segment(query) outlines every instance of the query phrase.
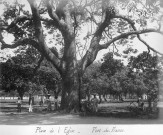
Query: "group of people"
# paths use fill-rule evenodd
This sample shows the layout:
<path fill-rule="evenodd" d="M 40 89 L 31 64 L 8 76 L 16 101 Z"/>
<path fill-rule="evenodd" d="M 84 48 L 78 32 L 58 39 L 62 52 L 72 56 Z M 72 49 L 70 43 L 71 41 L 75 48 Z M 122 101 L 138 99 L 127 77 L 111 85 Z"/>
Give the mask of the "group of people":
<path fill-rule="evenodd" d="M 86 114 L 87 113 L 95 113 L 95 115 L 98 111 L 98 107 L 99 101 L 97 97 L 96 98 L 96 94 L 93 94 L 93 98 L 92 98 L 89 100 L 85 100 L 81 102 L 81 112 L 82 110 L 84 117 Z"/>
<path fill-rule="evenodd" d="M 35 97 L 30 97 L 29 100 L 29 112 L 33 112 L 34 98 Z M 22 105 L 22 101 L 20 97 L 18 97 L 17 106 L 17 112 L 19 112 L 20 114 L 22 107 L 21 108 Z"/>
<path fill-rule="evenodd" d="M 52 106 L 49 96 L 46 100 L 47 107 L 47 111 L 52 111 Z M 59 103 L 58 98 L 59 97 L 55 96 L 54 101 L 54 110 L 58 110 L 59 106 Z"/>
<path fill-rule="evenodd" d="M 28 103 L 29 107 L 28 111 L 31 112 L 33 112 L 34 99 L 35 98 L 30 95 L 29 98 L 29 102 Z M 22 107 L 22 101 L 20 97 L 18 97 L 17 104 L 17 111 L 20 112 L 21 112 L 21 107 L 22 109 L 21 105 Z M 54 106 L 55 110 L 58 110 L 59 106 L 58 98 L 59 97 L 55 96 L 54 101 Z M 52 109 L 51 102 L 49 98 L 47 98 L 46 101 L 47 107 L 47 111 L 51 111 Z M 42 104 L 40 104 L 41 107 L 43 105 L 43 101 Z"/>
<path fill-rule="evenodd" d="M 93 95 L 95 96 L 91 99 L 92 109 L 93 112 L 97 112 L 98 110 L 98 105 L 99 101 L 96 96 L 96 94 Z M 28 103 L 29 107 L 28 111 L 31 112 L 33 112 L 34 99 L 35 98 L 30 95 L 29 98 L 29 102 Z M 55 96 L 54 101 L 54 110 L 58 110 L 59 108 L 59 103 L 58 98 L 59 97 Z M 47 111 L 51 111 L 52 109 L 52 107 L 51 102 L 49 98 L 47 98 L 46 101 L 47 107 Z M 19 112 L 21 112 L 21 109 L 22 101 L 20 97 L 18 97 L 17 106 L 18 113 Z M 39 102 L 41 102 L 40 106 L 44 105 L 43 104 L 42 100 Z"/>

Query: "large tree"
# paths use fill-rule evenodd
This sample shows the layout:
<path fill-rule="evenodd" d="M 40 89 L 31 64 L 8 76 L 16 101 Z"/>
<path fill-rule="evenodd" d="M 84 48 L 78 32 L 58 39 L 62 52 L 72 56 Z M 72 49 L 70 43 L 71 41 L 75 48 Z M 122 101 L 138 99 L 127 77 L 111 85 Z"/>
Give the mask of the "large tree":
<path fill-rule="evenodd" d="M 22 99 L 23 99 L 23 95 L 28 91 L 28 78 L 32 75 L 33 71 L 30 67 L 25 67 L 17 65 L 12 63 L 11 60 L 8 60 L 8 61 L 4 63 L 0 63 L 1 70 L 2 74 L 0 74 L 0 77 L 2 81 L 2 85 L 1 89 L 4 90 L 6 91 L 4 92 L 10 92 L 17 91 L 17 92 Z"/>
<path fill-rule="evenodd" d="M 60 81 L 60 77 L 57 73 L 54 67 L 45 59 L 44 59 L 41 64 L 40 61 L 36 66 L 37 60 L 39 56 L 37 52 L 34 48 L 29 46 L 30 47 L 26 47 L 25 52 L 23 48 L 20 48 L 14 52 L 18 55 L 12 57 L 8 60 L 5 62 L 0 63 L 1 72 L 0 77 L 2 81 L 2 90 L 4 90 L 7 92 L 11 92 L 17 91 L 20 97 L 22 98 L 25 93 L 33 94 L 38 91 L 43 92 L 46 94 L 51 93 L 55 94 L 54 93 L 58 95 L 60 91 L 56 89 L 56 87 L 59 83 Z M 42 87 L 46 88 L 46 92 L 45 89 L 40 88 Z M 39 65 L 39 70 L 38 68 Z"/>
<path fill-rule="evenodd" d="M 145 89 L 145 93 L 148 95 L 148 99 L 149 107 L 151 107 L 151 102 L 152 102 L 158 98 L 159 90 L 159 84 L 162 80 L 161 76 L 162 70 L 162 62 L 161 62 L 158 60 L 162 58 L 160 58 L 156 55 L 157 56 L 153 56 L 148 52 L 143 52 L 136 57 L 132 57 L 131 56 L 130 61 L 128 66 L 132 68 L 132 69 L 136 69 L 137 73 L 137 74 L 141 74 L 138 79 L 135 79 L 135 84 L 140 84 L 138 85 L 142 87 L 138 87 L 139 89 Z M 146 86 L 143 88 L 143 85 L 141 86 L 141 84 L 143 84 Z"/>
<path fill-rule="evenodd" d="M 4 1 L 6 7 L 3 15 L 0 20 L 0 35 L 1 49 L 10 48 L 15 48 L 22 45 L 30 45 L 36 48 L 40 53 L 44 57 L 53 64 L 53 65 L 61 75 L 63 88 L 61 106 L 62 108 L 71 110 L 79 107 L 79 96 L 81 77 L 88 66 L 93 63 L 99 51 L 103 49 L 107 49 L 111 45 L 115 46 L 118 44 L 127 44 L 128 41 L 136 37 L 150 49 L 158 53 L 159 53 L 148 45 L 140 36 L 140 34 L 155 32 L 162 34 L 160 22 L 157 29 L 148 28 L 147 21 L 157 20 L 159 22 L 154 16 L 158 15 L 162 4 L 162 0 L 142 0 L 144 1 L 135 0 L 87 0 L 27 0 L 29 8 L 25 7 L 16 0 L 15 4 L 11 5 Z M 88 49 L 83 53 L 81 60 L 77 62 L 77 51 L 82 44 L 77 39 L 81 32 L 81 29 L 87 24 L 92 27 L 92 31 L 89 31 L 85 38 L 86 42 L 83 49 Z M 54 50 L 52 51 L 48 46 L 46 39 L 47 34 L 46 29 L 50 30 L 51 34 L 56 35 L 54 41 L 52 41 L 53 45 L 60 43 L 62 47 L 62 56 Z M 7 44 L 3 38 L 6 33 L 12 34 L 15 38 L 13 44 Z M 56 43 L 55 39 L 60 40 Z M 90 39 L 88 43 L 88 39 Z"/>
<path fill-rule="evenodd" d="M 122 70 L 124 66 L 122 62 L 120 62 L 122 61 L 114 58 L 114 54 L 111 52 L 112 53 L 108 52 L 110 53 L 105 54 L 104 58 L 102 59 L 104 59 L 100 69 L 102 70 L 100 71 L 104 73 L 109 77 L 113 76 L 116 72 L 117 72 Z"/>

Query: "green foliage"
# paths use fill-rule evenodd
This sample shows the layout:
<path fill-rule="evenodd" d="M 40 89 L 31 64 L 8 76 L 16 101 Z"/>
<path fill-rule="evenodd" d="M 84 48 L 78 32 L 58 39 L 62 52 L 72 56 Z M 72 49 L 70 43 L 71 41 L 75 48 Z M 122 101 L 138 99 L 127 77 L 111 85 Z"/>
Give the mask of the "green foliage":
<path fill-rule="evenodd" d="M 30 77 L 32 74 L 33 73 L 30 67 L 22 67 L 18 65 L 13 64 L 11 60 L 9 60 L 5 63 L 1 63 L 1 69 L 2 75 L 1 73 L 2 86 L 2 90 L 5 90 L 7 92 L 17 91 L 21 97 L 25 94 L 24 93 L 28 91 L 28 87 L 27 83 L 30 78 Z"/>
<path fill-rule="evenodd" d="M 13 4 L 6 2 L 4 2 L 5 10 L 4 8 L 3 16 L 0 18 L 5 21 L 2 22 L 6 25 L 9 25 L 10 24 L 10 27 L 7 31 L 12 34 L 15 38 L 14 40 L 16 41 L 22 39 L 20 38 L 28 37 L 33 38 L 34 36 L 34 32 L 33 21 L 31 20 L 27 20 L 23 19 L 16 24 L 12 23 L 11 24 L 9 22 L 13 22 L 12 21 L 17 19 L 17 18 L 20 14 L 27 15 L 29 17 L 31 16 L 29 12 L 24 9 L 25 7 L 25 5 L 20 4 L 16 2 L 13 3 Z"/>
<path fill-rule="evenodd" d="M 130 47 L 123 51 L 124 54 L 135 53 L 139 52 L 138 51 L 137 49 L 132 49 L 134 48 Z"/>
<path fill-rule="evenodd" d="M 83 83 L 85 87 L 86 88 L 84 88 L 86 92 L 88 95 L 91 94 L 96 93 L 100 95 L 104 95 L 102 94 L 106 93 L 107 85 L 106 83 L 107 77 L 106 75 L 101 73 L 100 70 L 101 63 L 95 63 L 93 64 L 87 68 L 87 69 L 83 77 Z"/>
<path fill-rule="evenodd" d="M 5 32 L 13 35 L 15 44 L 23 38 L 29 38 L 37 42 L 40 53 L 50 61 L 54 64 L 53 65 L 44 60 L 41 65 L 41 68 L 33 75 L 37 63 L 41 56 L 36 50 L 31 47 L 20 47 L 16 52 L 17 56 L 12 58 L 7 68 L 2 67 L 5 71 L 2 77 L 2 81 L 4 81 L 4 88 L 9 90 L 16 89 L 23 94 L 27 87 L 28 86 L 29 91 L 33 91 L 34 89 L 38 89 L 47 88 L 48 91 L 55 89 L 56 84 L 60 81 L 60 77 L 54 68 L 52 67 L 55 66 L 63 76 L 63 74 L 68 78 L 63 78 L 63 81 L 72 80 L 67 82 L 76 82 L 76 77 L 72 78 L 73 72 L 81 72 L 77 69 L 84 69 L 95 60 L 97 54 L 99 50 L 98 44 L 105 43 L 123 33 L 134 31 L 132 25 L 134 25 L 141 30 L 146 29 L 148 24 L 152 24 L 153 22 L 158 21 L 155 16 L 158 15 L 161 8 L 162 2 L 161 0 L 113 0 L 101 0 L 97 1 L 93 0 L 80 1 L 74 0 L 66 3 L 61 3 L 58 1 L 51 1 L 51 9 L 45 6 L 45 1 L 37 2 L 38 10 L 38 15 L 34 14 L 34 10 L 37 11 L 34 6 L 30 3 L 33 13 L 33 19 L 30 11 L 26 11 L 26 6 L 19 4 L 17 0 L 13 5 L 4 1 L 5 9 L 0 19 L 0 24 L 2 27 L 2 37 Z M 122 94 L 131 93 L 135 93 L 139 96 L 146 92 L 153 97 L 157 91 L 158 88 L 157 77 L 158 72 L 156 64 L 157 59 L 151 57 L 148 61 L 148 55 L 145 53 L 135 58 L 133 57 L 130 59 L 129 68 L 127 69 L 120 60 L 114 59 L 112 52 L 105 55 L 103 63 L 100 66 L 90 67 L 89 74 L 83 77 L 83 83 L 89 86 L 92 92 L 95 92 L 99 94 L 105 94 L 107 93 L 120 96 Z M 120 40 L 113 42 L 116 49 L 118 45 L 125 46 L 125 45 L 129 46 L 137 35 L 132 36 L 123 36 Z M 89 28 L 88 29 L 87 34 L 84 38 L 85 43 L 80 43 L 79 36 L 83 32 L 81 28 L 88 24 Z M 77 58 L 78 54 L 85 54 L 86 50 L 87 52 L 82 62 L 82 67 L 77 67 L 75 62 Z M 126 49 L 123 53 L 128 54 L 137 52 L 138 51 L 130 47 Z M 65 89 L 65 94 L 70 92 L 74 87 Z M 53 45 L 53 48 L 47 49 L 47 44 Z M 92 37 L 89 51 L 87 51 L 89 42 Z M 54 12 L 48 16 L 48 9 Z M 56 56 L 62 59 L 53 60 Z M 113 53 L 118 56 L 123 56 L 118 53 Z M 75 44 L 70 44 L 72 43 L 75 38 Z M 61 7 L 56 6 L 63 6 L 63 12 Z M 128 23 L 126 18 L 130 19 Z M 60 48 L 57 50 L 58 44 Z M 101 48 L 105 47 L 101 44 Z M 75 51 L 77 47 L 79 51 Z M 66 100 L 62 100 L 64 104 Z M 50 54 L 55 54 L 54 57 Z M 63 72 L 68 70 L 68 73 Z M 65 81 L 63 84 L 68 84 Z M 125 12 L 125 19 L 123 16 Z M 111 44 L 104 44 L 111 46 Z M 60 54 L 58 51 L 60 49 Z M 43 87 L 41 88 L 38 85 Z"/>
<path fill-rule="evenodd" d="M 123 67 L 124 66 L 122 62 L 119 60 L 113 58 L 113 53 L 108 53 L 104 56 L 103 61 L 104 61 L 101 66 L 100 68 L 101 72 L 105 73 L 109 77 L 113 76 L 116 72 L 121 71 L 121 70 Z"/>
<path fill-rule="evenodd" d="M 138 80 L 135 80 L 135 83 L 138 84 L 144 84 L 140 86 L 145 86 L 141 88 L 137 87 L 139 89 L 144 89 L 146 94 L 148 95 L 150 102 L 158 98 L 159 88 L 159 79 L 158 77 L 161 70 L 162 72 L 162 67 L 158 60 L 160 58 L 157 56 L 153 56 L 149 53 L 148 52 L 144 52 L 135 57 L 131 57 L 128 66 L 132 69 L 136 69 L 139 74 L 141 73 L 141 78 L 138 78 Z"/>
<path fill-rule="evenodd" d="M 140 69 L 144 71 L 149 69 L 149 70 L 153 68 L 156 68 L 157 66 L 157 61 L 158 57 L 156 56 L 150 56 L 152 55 L 147 53 L 149 52 L 144 52 L 140 54 L 136 57 L 130 57 L 129 64 L 130 66 L 131 64 L 132 68 Z"/>
<path fill-rule="evenodd" d="M 28 65 L 32 67 L 34 67 L 34 66 L 40 58 L 41 57 L 40 54 L 34 47 L 30 46 L 23 46 L 19 47 L 16 51 L 15 49 L 15 55 L 17 56 L 13 56 L 12 59 L 15 64 L 22 65 Z"/>
<path fill-rule="evenodd" d="M 1 63 L 1 71 L 2 89 L 3 89 L 7 92 L 11 92 L 17 90 L 17 91 L 20 95 L 24 95 L 25 92 L 32 93 L 37 92 L 35 91 L 40 91 L 42 90 L 41 86 L 44 86 L 50 93 L 51 89 L 53 92 L 56 88 L 57 83 L 60 82 L 60 77 L 56 70 L 54 69 L 50 63 L 45 60 L 42 63 L 40 69 L 35 73 L 36 62 L 37 62 L 40 57 L 40 56 L 37 50 L 32 47 L 28 46 L 26 47 L 20 47 L 16 52 L 17 55 L 13 57 L 9 60 L 3 63 Z M 52 47 L 52 52 L 53 50 L 54 49 L 54 54 L 55 52 L 55 48 L 53 48 Z"/>
<path fill-rule="evenodd" d="M 161 63 L 159 67 L 158 65 L 157 56 L 151 56 L 153 55 L 146 53 L 148 52 L 144 52 L 135 57 L 130 57 L 130 62 L 129 60 L 128 66 L 124 66 L 121 62 L 113 58 L 113 54 L 109 53 L 106 55 L 104 57 L 103 63 L 99 64 L 97 63 L 92 65 L 86 70 L 86 74 L 84 75 L 83 82 L 84 84 L 88 84 L 87 88 L 89 91 L 89 93 L 97 93 L 100 95 L 110 94 L 119 96 L 128 94 L 135 95 L 138 97 L 140 97 L 144 94 L 148 95 L 149 99 L 151 96 L 151 100 L 154 100 L 158 95 L 159 87 L 158 76 L 161 70 Z"/>

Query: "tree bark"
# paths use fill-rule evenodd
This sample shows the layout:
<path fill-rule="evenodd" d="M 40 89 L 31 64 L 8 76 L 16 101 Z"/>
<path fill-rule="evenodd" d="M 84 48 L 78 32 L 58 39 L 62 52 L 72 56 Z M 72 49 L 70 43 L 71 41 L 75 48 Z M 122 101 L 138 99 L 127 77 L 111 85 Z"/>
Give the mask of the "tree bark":
<path fill-rule="evenodd" d="M 99 99 L 100 99 L 99 103 L 103 102 L 102 101 L 101 94 L 99 94 Z"/>
<path fill-rule="evenodd" d="M 24 94 L 23 93 L 19 93 L 19 95 L 21 99 L 22 100 L 23 100 L 23 96 Z"/>
<path fill-rule="evenodd" d="M 73 73 L 68 72 L 67 74 L 66 72 L 66 74 L 62 76 L 63 82 L 62 81 L 63 88 L 62 93 L 61 108 L 62 109 L 66 109 L 64 110 L 68 111 L 74 110 L 75 112 L 78 111 L 79 111 L 80 104 L 79 91 L 79 81 L 78 76 L 77 74 L 72 76 Z"/>
<path fill-rule="evenodd" d="M 74 36 L 69 33 L 65 38 L 65 43 L 64 54 L 62 62 L 62 75 L 61 73 L 62 80 L 62 84 L 63 88 L 62 92 L 61 109 L 65 109 L 67 111 L 79 111 L 80 102 L 79 95 L 79 86 L 80 82 L 79 73 L 79 69 L 77 64 L 76 55 L 76 49 L 75 40 Z"/>
<path fill-rule="evenodd" d="M 23 99 L 24 93 L 25 93 L 22 87 L 18 88 L 17 87 L 17 91 L 21 99 L 22 101 Z"/>
<path fill-rule="evenodd" d="M 104 101 L 107 102 L 106 96 L 107 95 L 103 94 Z"/>
<path fill-rule="evenodd" d="M 148 108 L 151 109 L 152 107 L 152 100 L 150 99 L 148 99 Z"/>

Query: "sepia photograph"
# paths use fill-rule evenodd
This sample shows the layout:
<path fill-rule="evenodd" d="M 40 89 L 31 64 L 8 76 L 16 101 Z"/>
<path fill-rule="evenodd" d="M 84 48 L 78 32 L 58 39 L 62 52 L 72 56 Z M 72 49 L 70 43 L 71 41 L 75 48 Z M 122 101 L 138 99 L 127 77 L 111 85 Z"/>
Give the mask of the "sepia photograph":
<path fill-rule="evenodd" d="M 9 126 L 17 132 L 19 128 L 15 129 L 11 126 L 23 126 L 23 128 L 36 125 L 41 125 L 32 129 L 34 133 L 44 135 L 43 133 L 47 134 L 43 126 L 55 125 L 57 129 L 49 129 L 48 131 L 54 135 L 55 130 L 59 134 L 61 129 L 58 125 L 82 125 L 80 131 L 74 130 L 78 127 L 64 127 L 64 131 L 63 135 L 73 135 L 82 133 L 86 133 L 85 129 L 91 128 L 89 133 L 93 135 L 100 134 L 105 135 L 117 133 L 127 135 L 130 133 L 125 133 L 124 129 L 113 126 L 109 128 L 105 125 L 124 125 L 125 130 L 127 125 L 147 125 L 148 130 L 143 132 L 151 134 L 150 130 L 152 125 L 158 125 L 156 134 L 160 134 L 158 129 L 163 123 L 163 0 L 0 0 L 0 100 L 0 135 L 8 134 L 10 128 L 1 130 L 2 127 Z M 132 132 L 137 128 L 131 126 Z M 30 129 L 25 134 L 30 133 Z M 95 124 L 100 126 L 92 126 Z"/>

